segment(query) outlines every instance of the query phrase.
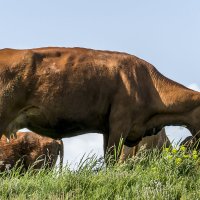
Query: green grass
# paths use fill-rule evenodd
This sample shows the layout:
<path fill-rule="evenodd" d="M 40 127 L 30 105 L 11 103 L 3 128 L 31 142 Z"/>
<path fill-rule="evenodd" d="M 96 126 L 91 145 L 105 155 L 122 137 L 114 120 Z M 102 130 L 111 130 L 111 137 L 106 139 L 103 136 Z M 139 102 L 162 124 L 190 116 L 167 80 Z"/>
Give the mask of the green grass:
<path fill-rule="evenodd" d="M 194 151 L 186 154 L 184 147 L 178 151 L 167 149 L 160 155 L 156 150 L 151 153 L 143 152 L 140 156 L 135 159 L 131 159 L 123 164 L 118 164 L 105 168 L 104 164 L 94 156 L 92 156 L 82 160 L 79 165 L 77 170 L 71 170 L 66 166 L 61 173 L 60 173 L 54 169 L 49 171 L 41 170 L 37 173 L 30 170 L 23 175 L 19 175 L 19 170 L 14 169 L 7 173 L 2 173 L 0 176 L 0 200 L 7 199 L 32 199 L 36 200 L 51 199 L 64 199 L 93 200 L 97 199 L 104 200 L 108 199 L 109 200 L 118 199 L 116 200 L 134 199 L 138 200 L 143 199 L 157 200 L 162 199 L 177 200 L 175 199 L 187 200 L 185 199 L 196 200 L 200 199 L 200 161 L 198 153 Z"/>

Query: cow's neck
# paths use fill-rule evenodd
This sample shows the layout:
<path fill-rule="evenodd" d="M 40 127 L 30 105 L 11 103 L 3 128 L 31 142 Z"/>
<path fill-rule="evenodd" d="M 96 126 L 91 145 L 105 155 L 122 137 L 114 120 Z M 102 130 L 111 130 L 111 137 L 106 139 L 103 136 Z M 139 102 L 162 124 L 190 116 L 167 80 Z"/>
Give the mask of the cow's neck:
<path fill-rule="evenodd" d="M 173 81 L 165 77 L 161 74 L 155 69 L 155 71 L 153 70 L 151 77 L 152 77 L 152 81 L 157 92 L 159 98 L 155 98 L 154 102 L 156 106 L 155 112 L 150 116 L 148 120 L 147 127 L 150 128 L 159 126 L 162 127 L 168 125 L 186 125 L 191 131 L 192 133 L 194 127 L 193 126 L 192 116 L 194 111 L 197 109 L 200 109 L 200 93 L 189 89 L 184 86 Z"/>

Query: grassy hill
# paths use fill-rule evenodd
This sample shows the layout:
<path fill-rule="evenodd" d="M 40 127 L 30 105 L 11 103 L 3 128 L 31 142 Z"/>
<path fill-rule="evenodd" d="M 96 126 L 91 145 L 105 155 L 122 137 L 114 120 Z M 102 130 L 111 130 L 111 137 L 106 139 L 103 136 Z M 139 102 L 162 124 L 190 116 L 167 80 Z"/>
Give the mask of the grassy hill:
<path fill-rule="evenodd" d="M 7 172 L 1 173 L 0 180 L 0 200 L 7 199 L 32 199 L 36 200 L 51 199 L 64 199 L 93 200 L 97 199 L 102 200 L 109 200 L 118 199 L 116 200 L 134 199 L 138 200 L 143 199 L 157 200 L 162 199 L 177 200 L 175 199 L 188 200 L 196 200 L 200 199 L 200 159 L 197 151 L 186 152 L 185 148 L 181 147 L 179 150 L 166 148 L 161 155 L 156 150 L 151 153 L 144 152 L 138 157 L 134 159 L 130 159 L 125 163 L 112 166 L 105 168 L 105 167 L 101 159 L 97 159 L 94 155 L 83 160 L 80 163 L 77 170 L 70 170 L 67 165 L 60 174 L 56 169 L 48 171 L 42 170 L 36 173 L 31 169 L 23 175 L 19 175 L 19 170 L 15 169 Z"/>

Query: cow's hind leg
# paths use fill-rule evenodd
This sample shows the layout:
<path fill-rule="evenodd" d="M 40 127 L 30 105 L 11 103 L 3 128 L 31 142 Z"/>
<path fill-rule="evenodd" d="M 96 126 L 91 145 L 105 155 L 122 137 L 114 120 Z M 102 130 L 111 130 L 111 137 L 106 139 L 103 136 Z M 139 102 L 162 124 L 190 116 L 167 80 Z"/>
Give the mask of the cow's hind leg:
<path fill-rule="evenodd" d="M 9 137 L 17 132 L 19 129 L 26 128 L 30 129 L 30 130 L 42 135 L 47 136 L 54 138 L 58 138 L 55 130 L 50 126 L 49 122 L 46 118 L 44 114 L 40 109 L 41 108 L 33 107 L 29 107 L 27 108 L 22 110 L 15 119 L 11 122 L 10 123 L 6 130 L 6 135 Z"/>
<path fill-rule="evenodd" d="M 4 134 L 5 134 L 7 138 L 13 137 L 16 138 L 16 136 L 17 138 L 16 133 L 18 130 L 26 127 L 26 115 L 22 114 L 20 114 L 20 115 L 16 117 L 13 121 L 11 121 L 6 129 Z"/>

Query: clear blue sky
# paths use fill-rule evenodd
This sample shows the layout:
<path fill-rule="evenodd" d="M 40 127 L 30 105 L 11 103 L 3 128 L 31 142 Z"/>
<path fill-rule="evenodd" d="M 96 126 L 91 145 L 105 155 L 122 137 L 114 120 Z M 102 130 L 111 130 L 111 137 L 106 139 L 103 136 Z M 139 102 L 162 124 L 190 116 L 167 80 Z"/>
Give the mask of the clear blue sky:
<path fill-rule="evenodd" d="M 193 84 L 200 86 L 200 80 L 199 76 L 200 72 L 200 1 L 192 0 L 170 0 L 164 1 L 156 0 L 146 1 L 127 0 L 123 1 L 105 0 L 98 1 L 92 0 L 75 0 L 71 1 L 63 0 L 0 0 L 0 48 L 10 47 L 13 48 L 28 48 L 46 46 L 76 46 L 110 50 L 124 51 L 142 58 L 155 65 L 158 70 L 166 76 L 187 86 Z"/>
<path fill-rule="evenodd" d="M 162 73 L 171 78 L 186 85 L 194 82 L 200 85 L 199 73 L 200 65 L 200 2 L 195 0 L 169 0 L 165 1 L 155 0 L 147 1 L 125 0 L 126 1 L 103 0 L 99 1 L 91 0 L 78 1 L 56 0 L 0 0 L 0 48 L 8 47 L 17 48 L 28 48 L 46 46 L 75 46 L 88 47 L 98 49 L 103 49 L 123 51 L 136 55 L 154 64 Z"/>

